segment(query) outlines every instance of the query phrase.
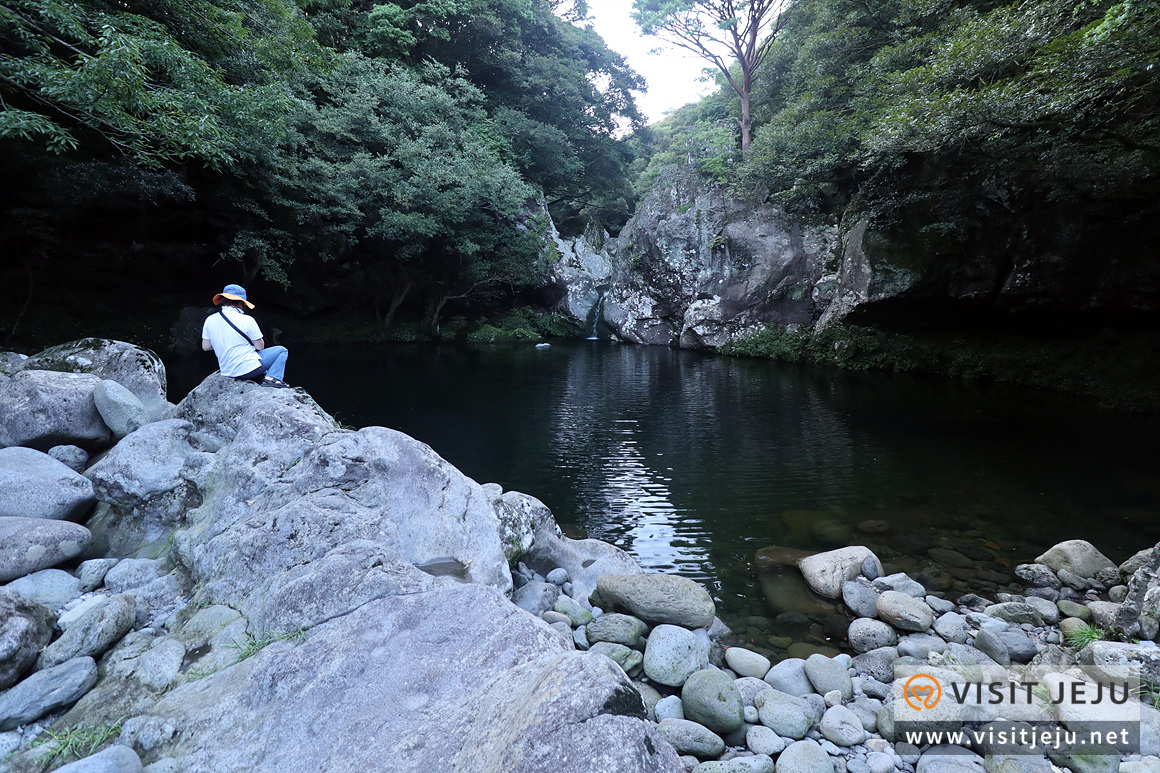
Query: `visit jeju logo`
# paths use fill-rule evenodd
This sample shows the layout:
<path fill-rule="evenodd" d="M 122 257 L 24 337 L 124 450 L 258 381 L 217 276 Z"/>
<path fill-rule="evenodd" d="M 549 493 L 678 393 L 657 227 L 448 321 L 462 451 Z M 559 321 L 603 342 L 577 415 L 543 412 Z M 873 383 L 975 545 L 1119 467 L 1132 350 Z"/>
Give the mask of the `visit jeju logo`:
<path fill-rule="evenodd" d="M 936 708 L 942 696 L 942 688 L 938 680 L 927 674 L 921 673 L 910 677 L 906 682 L 903 689 L 903 697 L 908 706 L 917 711 Z"/>

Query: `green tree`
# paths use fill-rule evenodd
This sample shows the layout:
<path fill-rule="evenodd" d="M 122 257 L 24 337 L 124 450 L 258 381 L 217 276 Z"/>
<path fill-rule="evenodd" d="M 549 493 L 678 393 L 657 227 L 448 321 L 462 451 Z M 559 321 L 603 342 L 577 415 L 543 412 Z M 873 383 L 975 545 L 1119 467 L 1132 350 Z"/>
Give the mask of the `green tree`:
<path fill-rule="evenodd" d="M 632 213 L 626 167 L 632 160 L 624 143 L 615 138 L 623 121 L 638 126 L 640 118 L 631 92 L 644 89 L 644 81 L 594 32 L 558 15 L 565 4 L 538 0 L 401 0 L 373 5 L 360 25 L 364 52 L 413 64 L 431 59 L 458 70 L 485 94 L 485 103 L 498 131 L 512 143 L 518 168 L 525 178 L 542 188 L 559 223 L 576 219 L 579 231 L 589 219 L 616 228 Z M 575 20 L 585 10 L 582 4 L 572 4 L 566 15 Z"/>
<path fill-rule="evenodd" d="M 740 125 L 742 153 L 748 152 L 751 141 L 751 95 L 757 74 L 783 24 L 784 0 L 633 0 L 633 18 L 645 34 L 659 36 L 704 58 L 717 68 L 740 100 Z"/>
<path fill-rule="evenodd" d="M 156 168 L 164 162 L 194 160 L 216 167 L 226 166 L 239 156 L 276 138 L 289 100 L 285 83 L 318 62 L 322 52 L 314 43 L 312 31 L 293 6 L 277 0 L 120 3 L 86 0 L 68 3 L 33 0 L 5 0 L 0 6 L 0 138 L 35 141 L 57 153 L 83 148 L 96 155 L 122 155 L 143 166 Z"/>
<path fill-rule="evenodd" d="M 521 226 L 522 214 L 536 195 L 510 163 L 511 150 L 482 108 L 482 94 L 464 78 L 433 62 L 413 69 L 349 53 L 341 56 L 334 71 L 318 76 L 308 84 L 313 99 L 301 101 L 293 113 L 287 141 L 272 151 L 272 157 L 248 174 L 250 189 L 236 200 L 242 227 L 234 237 L 229 255 L 284 283 L 294 262 L 302 272 L 373 305 L 380 319 L 389 326 L 402 304 L 417 299 L 427 308 L 428 321 L 436 325 L 446 303 L 530 282 L 536 273 L 540 236 Z"/>
<path fill-rule="evenodd" d="M 928 227 L 960 232 L 969 228 L 979 206 L 1017 207 L 1019 201 L 1132 198 L 1157 181 L 1160 84 L 1152 69 L 1160 54 L 1160 6 L 1153 0 L 1079 5 L 1052 0 L 1022 0 L 998 5 L 981 2 L 955 4 L 917 0 L 799 0 L 766 64 L 756 95 L 759 125 L 741 186 L 765 188 L 796 212 L 833 218 L 851 202 L 884 221 L 901 219 L 904 211 L 922 211 Z"/>

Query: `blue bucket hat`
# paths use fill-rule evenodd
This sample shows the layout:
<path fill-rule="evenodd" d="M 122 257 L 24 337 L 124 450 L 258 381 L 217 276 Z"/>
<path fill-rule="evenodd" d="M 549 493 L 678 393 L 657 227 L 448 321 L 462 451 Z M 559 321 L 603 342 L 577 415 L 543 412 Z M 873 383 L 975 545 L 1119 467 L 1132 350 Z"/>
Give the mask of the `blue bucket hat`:
<path fill-rule="evenodd" d="M 236 301 L 241 301 L 250 309 L 254 309 L 256 306 L 247 300 L 247 294 L 245 289 L 239 285 L 235 284 L 229 284 L 224 287 L 222 292 L 215 295 L 212 302 L 216 305 L 221 305 L 223 298 Z"/>

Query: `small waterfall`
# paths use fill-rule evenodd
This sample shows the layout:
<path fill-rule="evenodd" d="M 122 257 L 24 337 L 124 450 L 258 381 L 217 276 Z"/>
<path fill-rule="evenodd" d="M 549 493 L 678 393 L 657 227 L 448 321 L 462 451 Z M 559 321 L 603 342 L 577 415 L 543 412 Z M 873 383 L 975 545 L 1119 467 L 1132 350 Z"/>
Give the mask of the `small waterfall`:
<path fill-rule="evenodd" d="M 587 340 L 598 340 L 598 325 L 602 315 L 602 310 L 606 294 L 602 293 L 598 296 L 598 300 L 594 307 L 592 314 L 592 325 L 590 334 Z"/>

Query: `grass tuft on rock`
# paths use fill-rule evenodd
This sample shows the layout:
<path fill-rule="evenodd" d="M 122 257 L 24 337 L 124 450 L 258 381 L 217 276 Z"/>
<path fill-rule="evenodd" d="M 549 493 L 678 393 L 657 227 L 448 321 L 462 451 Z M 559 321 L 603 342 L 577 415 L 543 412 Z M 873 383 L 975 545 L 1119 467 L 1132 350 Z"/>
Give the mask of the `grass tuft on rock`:
<path fill-rule="evenodd" d="M 306 630 L 301 628 L 294 631 L 276 634 L 272 634 L 264 632 L 257 634 L 246 632 L 242 638 L 231 645 L 235 652 L 234 664 L 239 663 L 247 659 L 271 644 L 280 641 L 290 641 L 296 644 L 305 639 Z"/>
<path fill-rule="evenodd" d="M 45 762 L 55 768 L 71 760 L 84 758 L 95 754 L 100 748 L 120 734 L 124 720 L 123 718 L 111 724 L 95 726 L 77 726 L 61 730 L 49 729 L 33 742 L 32 746 L 50 745 Z"/>
<path fill-rule="evenodd" d="M 1105 639 L 1107 635 L 1107 631 L 1103 628 L 1098 626 L 1085 623 L 1069 631 L 1065 635 L 1065 643 L 1068 645 L 1077 649 L 1081 649 L 1091 643 Z"/>

